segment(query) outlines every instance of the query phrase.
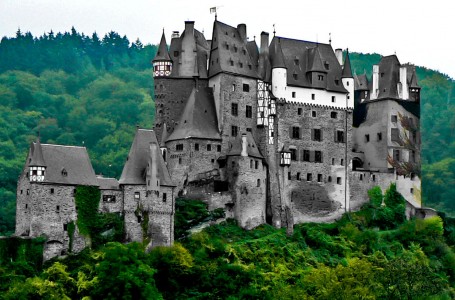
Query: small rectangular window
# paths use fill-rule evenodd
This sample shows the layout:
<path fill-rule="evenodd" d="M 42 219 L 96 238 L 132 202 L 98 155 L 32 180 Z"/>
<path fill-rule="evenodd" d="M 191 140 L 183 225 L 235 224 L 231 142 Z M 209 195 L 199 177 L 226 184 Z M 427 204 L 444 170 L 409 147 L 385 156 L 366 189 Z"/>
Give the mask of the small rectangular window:
<path fill-rule="evenodd" d="M 211 151 L 212 147 L 211 148 L 211 144 L 207 144 L 206 149 L 208 150 L 206 151 Z"/>
<path fill-rule="evenodd" d="M 302 108 L 298 108 L 298 115 L 302 115 Z"/>
<path fill-rule="evenodd" d="M 321 129 L 312 129 L 313 134 L 312 139 L 314 141 L 322 141 L 322 133 Z"/>
<path fill-rule="evenodd" d="M 298 79 L 298 75 L 294 73 L 293 75 L 293 79 L 296 80 Z"/>
<path fill-rule="evenodd" d="M 315 162 L 318 163 L 322 163 L 322 151 L 315 151 Z"/>
<path fill-rule="evenodd" d="M 234 92 L 236 88 L 236 85 L 234 84 L 232 84 L 232 91 Z"/>
<path fill-rule="evenodd" d="M 300 172 L 297 172 L 296 179 L 299 180 L 300 180 Z"/>
<path fill-rule="evenodd" d="M 243 84 L 243 91 L 245 92 L 249 92 L 250 88 L 249 90 L 249 84 Z"/>
<path fill-rule="evenodd" d="M 333 112 L 332 110 L 331 114 L 331 118 L 336 119 L 337 117 L 337 112 Z"/>
<path fill-rule="evenodd" d="M 231 135 L 232 137 L 236 137 L 238 134 L 238 126 L 231 126 Z"/>
<path fill-rule="evenodd" d="M 176 147 L 176 151 L 183 151 L 183 144 L 177 144 Z"/>
<path fill-rule="evenodd" d="M 291 172 L 288 172 L 288 180 L 291 180 L 292 179 Z"/>
<path fill-rule="evenodd" d="M 231 103 L 231 113 L 233 116 L 237 116 L 238 114 L 238 104 L 236 103 Z"/>
<path fill-rule="evenodd" d="M 195 143 L 195 151 L 199 151 L 199 144 L 197 143 Z"/>
<path fill-rule="evenodd" d="M 334 96 L 332 96 L 332 103 L 335 103 L 336 101 L 336 97 Z"/>
<path fill-rule="evenodd" d="M 315 94 L 311 94 L 311 99 L 314 100 L 315 100 Z"/>
<path fill-rule="evenodd" d="M 343 166 L 344 166 L 344 159 L 341 159 L 340 161 L 340 165 Z"/>
<path fill-rule="evenodd" d="M 246 105 L 246 118 L 252 118 L 252 106 L 248 105 Z"/>
<path fill-rule="evenodd" d="M 342 180 L 341 177 L 337 177 L 337 184 L 340 185 L 342 184 Z"/>
<path fill-rule="evenodd" d="M 310 150 L 303 150 L 303 161 L 308 162 L 310 161 Z"/>
<path fill-rule="evenodd" d="M 330 176 L 328 176 L 328 180 L 327 178 L 328 182 L 332 182 L 332 177 Z"/>
<path fill-rule="evenodd" d="M 248 132 L 252 132 L 252 128 L 246 128 L 247 133 Z"/>
<path fill-rule="evenodd" d="M 396 161 L 401 161 L 401 155 L 400 150 L 396 149 L 391 150 L 393 151 L 393 159 Z"/>
<path fill-rule="evenodd" d="M 260 179 L 257 179 L 257 187 L 260 187 L 261 183 Z"/>
<path fill-rule="evenodd" d="M 317 180 L 318 182 L 322 182 L 323 179 L 323 175 L 322 174 L 318 174 Z"/>
<path fill-rule="evenodd" d="M 163 193 L 162 196 L 162 201 L 165 202 L 167 201 L 167 193 Z"/>
<path fill-rule="evenodd" d="M 221 152 L 221 145 L 217 145 L 217 152 Z"/>
<path fill-rule="evenodd" d="M 255 160 L 255 169 L 258 169 L 259 163 L 259 161 Z"/>
<path fill-rule="evenodd" d="M 307 173 L 307 181 L 312 181 L 312 173 Z"/>
<path fill-rule="evenodd" d="M 140 192 L 135 192 L 134 195 L 134 199 L 139 200 L 140 200 Z"/>
<path fill-rule="evenodd" d="M 292 161 L 296 161 L 297 159 L 297 150 L 295 149 L 290 149 L 291 155 L 291 159 Z"/>
<path fill-rule="evenodd" d="M 369 134 L 366 134 L 365 137 L 365 142 L 369 143 L 368 142 L 370 141 L 370 137 Z"/>
<path fill-rule="evenodd" d="M 382 139 L 382 133 L 377 133 L 377 141 L 381 141 Z"/>
<path fill-rule="evenodd" d="M 51 194 L 54 194 L 54 188 L 51 188 L 50 191 Z"/>
<path fill-rule="evenodd" d="M 338 130 L 336 131 L 335 142 L 340 143 L 344 143 L 344 131 Z"/>
<path fill-rule="evenodd" d="M 312 117 L 316 117 L 317 116 L 317 112 L 316 111 L 312 111 Z"/>
<path fill-rule="evenodd" d="M 296 98 L 296 92 L 292 92 L 292 98 Z"/>
<path fill-rule="evenodd" d="M 292 138 L 295 139 L 300 139 L 300 127 L 292 127 Z"/>
<path fill-rule="evenodd" d="M 399 132 L 398 128 L 391 128 L 391 141 L 394 142 L 400 142 Z"/>
<path fill-rule="evenodd" d="M 56 207 L 56 212 L 59 213 L 60 211 L 60 207 L 58 204 Z"/>
<path fill-rule="evenodd" d="M 397 115 L 391 115 L 391 122 L 397 123 Z"/>

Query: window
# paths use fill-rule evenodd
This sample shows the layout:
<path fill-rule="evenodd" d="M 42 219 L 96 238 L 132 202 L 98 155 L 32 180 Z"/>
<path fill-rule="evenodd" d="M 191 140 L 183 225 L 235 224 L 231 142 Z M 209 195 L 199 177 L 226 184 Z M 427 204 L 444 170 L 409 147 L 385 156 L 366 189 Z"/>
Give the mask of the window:
<path fill-rule="evenodd" d="M 370 138 L 369 134 L 366 134 L 365 137 L 365 142 L 369 142 L 370 140 Z"/>
<path fill-rule="evenodd" d="M 294 139 L 299 139 L 300 137 L 300 127 L 294 127 L 296 126 L 292 127 L 292 136 L 290 136 Z"/>
<path fill-rule="evenodd" d="M 298 172 L 297 171 L 296 179 L 299 180 L 300 180 L 300 174 L 302 173 Z"/>
<path fill-rule="evenodd" d="M 298 76 L 295 72 L 293 75 L 293 79 L 296 80 L 298 79 Z"/>
<path fill-rule="evenodd" d="M 245 92 L 249 92 L 250 88 L 249 90 L 249 85 L 247 84 L 243 84 L 243 91 Z"/>
<path fill-rule="evenodd" d="M 176 147 L 176 151 L 183 151 L 183 144 L 177 144 Z"/>
<path fill-rule="evenodd" d="M 243 63 L 241 62 L 239 62 L 239 67 L 242 68 L 243 68 Z"/>
<path fill-rule="evenodd" d="M 294 63 L 297 67 L 299 64 L 299 59 L 295 59 L 294 62 Z"/>
<path fill-rule="evenodd" d="M 375 175 L 372 175 L 372 181 L 375 181 L 376 178 Z"/>
<path fill-rule="evenodd" d="M 260 179 L 257 179 L 257 187 L 260 187 L 261 184 Z"/>
<path fill-rule="evenodd" d="M 232 84 L 232 92 L 234 92 L 236 88 L 236 85 L 234 84 Z"/>
<path fill-rule="evenodd" d="M 397 123 L 397 115 L 391 115 L 391 122 Z"/>
<path fill-rule="evenodd" d="M 415 152 L 414 150 L 410 150 L 409 155 L 409 162 L 414 163 L 415 161 Z"/>
<path fill-rule="evenodd" d="M 296 98 L 296 92 L 292 92 L 292 98 Z"/>
<path fill-rule="evenodd" d="M 322 139 L 322 133 L 321 129 L 312 129 L 312 140 L 315 141 L 321 141 Z"/>
<path fill-rule="evenodd" d="M 335 103 L 336 101 L 336 97 L 334 96 L 331 97 L 332 103 Z"/>
<path fill-rule="evenodd" d="M 297 159 L 297 150 L 295 149 L 290 149 L 291 155 L 291 159 L 292 161 L 296 161 Z"/>
<path fill-rule="evenodd" d="M 312 173 L 307 173 L 307 181 L 312 181 Z"/>
<path fill-rule="evenodd" d="M 377 133 L 377 141 L 381 141 L 382 139 L 382 133 Z"/>
<path fill-rule="evenodd" d="M 231 126 L 231 136 L 236 137 L 238 134 L 238 126 Z"/>
<path fill-rule="evenodd" d="M 230 65 L 233 66 L 234 66 L 234 61 L 232 60 L 230 60 Z"/>
<path fill-rule="evenodd" d="M 229 45 L 227 43 L 225 46 L 228 51 L 229 49 Z"/>
<path fill-rule="evenodd" d="M 340 161 L 340 165 L 343 166 L 344 166 L 344 159 L 341 159 Z"/>
<path fill-rule="evenodd" d="M 51 188 L 50 191 L 51 194 L 54 194 L 54 188 Z"/>
<path fill-rule="evenodd" d="M 303 161 L 309 162 L 310 160 L 310 151 L 308 150 L 303 150 Z"/>
<path fill-rule="evenodd" d="M 199 151 L 199 144 L 197 143 L 195 143 L 195 151 Z"/>
<path fill-rule="evenodd" d="M 252 128 L 246 128 L 247 133 L 248 132 L 252 132 Z"/>
<path fill-rule="evenodd" d="M 60 211 L 60 207 L 58 204 L 56 207 L 56 212 L 59 213 Z"/>
<path fill-rule="evenodd" d="M 179 55 L 179 51 L 174 51 L 174 57 L 178 57 Z"/>
<path fill-rule="evenodd" d="M 238 116 L 238 104 L 236 103 L 231 103 L 231 114 L 234 116 Z"/>
<path fill-rule="evenodd" d="M 380 73 L 381 78 L 384 77 L 384 73 L 382 73 L 384 72 Z"/>
<path fill-rule="evenodd" d="M 396 161 L 400 161 L 401 159 L 400 150 L 396 149 L 391 150 L 393 151 L 393 159 Z"/>
<path fill-rule="evenodd" d="M 66 168 L 62 169 L 61 173 L 63 177 L 66 177 L 68 174 L 66 169 L 64 169 Z"/>
<path fill-rule="evenodd" d="M 324 80 L 324 76 L 322 75 L 318 75 L 318 79 L 319 81 L 323 81 Z"/>
<path fill-rule="evenodd" d="M 316 111 L 312 111 L 312 117 L 316 117 L 317 116 L 317 112 Z"/>
<path fill-rule="evenodd" d="M 246 105 L 246 118 L 252 118 L 252 106 L 248 105 Z"/>
<path fill-rule="evenodd" d="M 394 142 L 400 142 L 399 133 L 398 128 L 391 128 L 391 141 Z"/>
<path fill-rule="evenodd" d="M 314 100 L 315 100 L 315 94 L 311 94 L 311 99 Z"/>
<path fill-rule="evenodd" d="M 341 177 L 337 177 L 337 184 L 341 185 L 342 183 Z"/>
<path fill-rule="evenodd" d="M 103 202 L 115 202 L 116 200 L 116 199 L 115 195 L 103 195 Z"/>
<path fill-rule="evenodd" d="M 361 181 L 363 181 L 363 174 L 360 174 L 359 179 Z"/>
<path fill-rule="evenodd" d="M 302 108 L 298 108 L 298 115 L 302 115 Z"/>
<path fill-rule="evenodd" d="M 315 162 L 320 163 L 322 163 L 322 151 L 315 151 Z"/>
<path fill-rule="evenodd" d="M 29 195 L 30 193 L 29 189 L 28 188 L 26 194 Z"/>
<path fill-rule="evenodd" d="M 206 151 L 211 151 L 212 147 L 211 148 L 212 145 L 211 144 L 207 144 L 206 149 L 208 150 Z"/>
<path fill-rule="evenodd" d="M 335 138 L 335 142 L 342 143 L 344 143 L 344 131 L 338 130 L 336 132 Z"/>
<path fill-rule="evenodd" d="M 165 202 L 167 201 L 167 193 L 163 193 L 162 196 L 162 201 Z"/>
<path fill-rule="evenodd" d="M 217 152 L 221 152 L 221 145 L 217 145 Z"/>
<path fill-rule="evenodd" d="M 134 195 L 134 199 L 139 200 L 140 200 L 140 192 L 135 192 Z"/>
<path fill-rule="evenodd" d="M 291 172 L 288 172 L 288 180 L 291 180 L 292 179 Z"/>
<path fill-rule="evenodd" d="M 331 164 L 334 165 L 335 165 L 335 158 L 332 158 Z"/>
<path fill-rule="evenodd" d="M 258 169 L 259 163 L 259 161 L 255 160 L 255 169 Z"/>
<path fill-rule="evenodd" d="M 317 180 L 318 182 L 322 182 L 323 178 L 322 174 L 318 174 Z"/>
<path fill-rule="evenodd" d="M 337 117 L 337 112 L 331 112 L 331 118 L 332 118 L 336 119 Z"/>
<path fill-rule="evenodd" d="M 328 180 L 327 178 L 328 182 L 332 182 L 332 177 L 330 176 L 328 176 Z"/>

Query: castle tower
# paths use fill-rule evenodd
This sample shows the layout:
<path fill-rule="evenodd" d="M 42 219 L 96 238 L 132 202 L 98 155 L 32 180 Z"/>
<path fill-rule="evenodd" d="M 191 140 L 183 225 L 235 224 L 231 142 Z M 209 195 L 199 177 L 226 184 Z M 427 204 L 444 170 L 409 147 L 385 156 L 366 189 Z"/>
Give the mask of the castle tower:
<path fill-rule="evenodd" d="M 272 91 L 273 95 L 277 98 L 286 98 L 287 74 L 287 66 L 286 68 L 283 52 L 281 46 L 280 38 L 274 40 L 271 56 L 272 60 Z"/>
<path fill-rule="evenodd" d="M 163 32 L 158 50 L 156 57 L 154 58 L 152 62 L 153 66 L 153 76 L 156 77 L 167 77 L 171 75 L 172 69 L 172 61 L 169 55 L 169 53 L 167 47 L 166 39 L 165 37 L 164 30 L 163 28 Z"/>
<path fill-rule="evenodd" d="M 347 98 L 347 108 L 353 108 L 354 106 L 354 80 L 351 69 L 350 59 L 349 55 L 349 51 L 347 50 L 341 78 L 344 88 L 348 91 Z"/>
<path fill-rule="evenodd" d="M 32 153 L 31 160 L 29 166 L 29 178 L 30 182 L 40 182 L 44 181 L 45 178 L 46 164 L 43 157 L 42 147 L 40 141 L 39 137 L 38 137 L 36 142 L 32 147 Z"/>

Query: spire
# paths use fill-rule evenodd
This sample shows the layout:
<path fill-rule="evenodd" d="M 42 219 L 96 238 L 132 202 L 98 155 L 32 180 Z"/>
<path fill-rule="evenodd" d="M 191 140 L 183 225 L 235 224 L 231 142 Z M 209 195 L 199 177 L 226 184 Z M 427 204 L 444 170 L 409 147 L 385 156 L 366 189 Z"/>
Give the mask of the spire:
<path fill-rule="evenodd" d="M 271 56 L 272 60 L 272 69 L 275 68 L 286 68 L 284 57 L 281 46 L 280 38 L 278 38 L 274 43 L 274 45 L 273 52 Z"/>
<path fill-rule="evenodd" d="M 168 136 L 167 126 L 165 122 L 163 128 L 161 135 L 160 146 L 161 148 L 165 148 L 166 147 L 165 144 L 166 141 Z"/>
<path fill-rule="evenodd" d="M 37 141 L 36 141 L 32 150 L 31 160 L 29 165 L 30 167 L 35 166 L 45 167 L 46 165 L 43 155 L 42 148 L 39 137 L 38 135 Z"/>
<path fill-rule="evenodd" d="M 418 86 L 416 71 L 414 66 L 412 69 L 412 74 L 409 87 L 412 88 L 420 88 L 419 84 Z"/>
<path fill-rule="evenodd" d="M 166 39 L 165 36 L 164 32 L 164 28 L 163 27 L 163 31 L 157 54 L 153 60 L 154 61 L 171 61 L 167 47 Z"/>
<path fill-rule="evenodd" d="M 349 50 L 347 48 L 346 55 L 344 65 L 342 73 L 342 78 L 353 78 L 352 73 L 351 67 L 349 54 Z"/>
<path fill-rule="evenodd" d="M 326 69 L 324 67 L 320 52 L 319 47 L 315 47 L 311 49 L 310 48 L 309 55 L 311 68 L 307 71 L 310 72 L 322 72 L 327 73 Z"/>

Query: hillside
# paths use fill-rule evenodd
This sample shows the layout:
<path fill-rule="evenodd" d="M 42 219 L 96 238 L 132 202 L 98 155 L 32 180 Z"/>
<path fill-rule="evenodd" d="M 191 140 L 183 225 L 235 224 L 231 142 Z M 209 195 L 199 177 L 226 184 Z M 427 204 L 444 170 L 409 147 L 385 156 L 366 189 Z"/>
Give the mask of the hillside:
<path fill-rule="evenodd" d="M 154 117 L 153 82 L 150 61 L 156 53 L 156 46 L 142 44 L 139 40 L 132 43 L 125 37 L 112 32 L 101 38 L 96 35 L 86 36 L 72 28 L 69 33 L 51 33 L 38 37 L 18 31 L 15 38 L 2 38 L 0 45 L 0 203 L 0 235 L 12 233 L 14 229 L 16 181 L 24 162 L 29 144 L 39 131 L 42 142 L 87 146 L 95 171 L 110 176 L 119 176 L 131 142 L 136 125 L 144 127 L 152 127 Z M 426 204 L 451 214 L 455 213 L 455 190 L 450 187 L 455 185 L 455 84 L 453 80 L 438 72 L 419 67 L 417 72 L 422 88 L 422 142 L 423 198 Z M 379 62 L 380 56 L 376 54 L 363 54 L 351 53 L 352 68 L 358 73 L 370 72 L 373 64 Z"/>

